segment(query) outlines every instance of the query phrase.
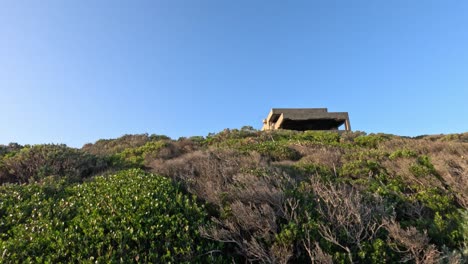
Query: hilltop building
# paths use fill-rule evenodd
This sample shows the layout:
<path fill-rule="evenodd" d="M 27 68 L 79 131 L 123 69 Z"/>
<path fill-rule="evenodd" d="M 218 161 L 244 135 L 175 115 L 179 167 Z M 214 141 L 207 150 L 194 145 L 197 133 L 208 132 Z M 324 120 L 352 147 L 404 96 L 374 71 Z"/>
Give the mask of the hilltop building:
<path fill-rule="evenodd" d="M 350 131 L 351 129 L 348 112 L 328 112 L 327 108 L 273 108 L 268 115 L 267 118 L 263 120 L 263 125 L 262 130 L 271 130 L 282 129 L 303 131 L 310 130 L 338 130 L 340 126 L 344 125 L 346 131 Z"/>

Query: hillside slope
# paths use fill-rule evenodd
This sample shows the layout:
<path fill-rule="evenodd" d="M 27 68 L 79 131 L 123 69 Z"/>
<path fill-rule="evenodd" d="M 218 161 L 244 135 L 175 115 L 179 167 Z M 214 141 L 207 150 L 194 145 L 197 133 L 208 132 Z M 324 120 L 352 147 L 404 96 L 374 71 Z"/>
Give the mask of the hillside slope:
<path fill-rule="evenodd" d="M 0 254 L 4 262 L 30 262 L 78 260 L 82 261 L 189 262 L 330 263 L 391 263 L 399 261 L 414 263 L 464 263 L 468 255 L 468 133 L 411 138 L 382 134 L 367 135 L 361 132 L 304 132 L 282 131 L 260 132 L 246 127 L 240 130 L 228 130 L 205 137 L 182 138 L 175 140 L 156 135 L 127 135 L 117 139 L 103 140 L 74 149 L 61 145 L 22 146 L 15 144 L 0 147 L 0 202 Z M 165 208 L 174 209 L 155 210 L 155 198 Z M 172 179 L 166 187 L 159 187 L 161 179 Z M 76 200 L 91 202 L 71 205 L 62 203 Z M 87 250 L 81 250 L 80 243 L 87 243 Z M 158 196 L 164 189 L 171 190 L 163 196 Z M 63 210 L 54 209 L 57 204 L 63 206 Z M 155 190 L 152 195 L 143 194 Z"/>

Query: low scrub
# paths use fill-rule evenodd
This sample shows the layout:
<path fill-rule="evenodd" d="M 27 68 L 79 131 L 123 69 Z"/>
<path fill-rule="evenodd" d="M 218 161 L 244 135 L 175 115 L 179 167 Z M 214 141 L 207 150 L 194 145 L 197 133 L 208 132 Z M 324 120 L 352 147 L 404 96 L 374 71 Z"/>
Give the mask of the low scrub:
<path fill-rule="evenodd" d="M 201 238 L 198 228 L 206 223 L 206 214 L 203 207 L 197 204 L 194 197 L 181 193 L 178 187 L 166 178 L 146 173 L 140 170 L 128 170 L 106 177 L 96 177 L 92 182 L 64 187 L 59 181 L 45 185 L 34 184 L 19 186 L 15 185 L 5 186 L 0 189 L 0 248 L 2 252 L 2 260 L 9 263 L 40 262 L 56 263 L 72 261 L 81 262 L 123 262 L 127 263 L 132 262 L 209 262 L 217 260 L 211 253 L 217 251 L 220 245 Z"/>
<path fill-rule="evenodd" d="M 359 132 L 308 131 L 304 132 L 282 130 L 261 132 L 249 127 L 227 130 L 216 134 L 171 140 L 165 136 L 127 135 L 115 140 L 101 140 L 77 150 L 61 146 L 34 147 L 11 144 L 0 148 L 0 179 L 11 178 L 24 185 L 6 184 L 0 188 L 0 250 L 6 262 L 68 262 L 73 259 L 82 262 L 175 262 L 283 263 L 465 263 L 468 256 L 468 177 L 468 147 L 465 134 L 428 136 L 414 138 Z M 92 177 L 102 168 L 107 176 Z M 109 173 L 122 168 L 132 168 L 120 173 Z M 77 183 L 73 178 L 87 179 Z M 98 161 L 108 164 L 101 168 Z"/>
<path fill-rule="evenodd" d="M 91 154 L 85 153 L 77 149 L 70 148 L 64 145 L 51 145 L 41 145 L 29 146 L 22 148 L 11 155 L 7 155 L 0 160 L 0 183 L 24 183 L 40 181 L 46 177 L 51 176 L 63 177 L 73 181 L 79 181 L 90 176 L 103 171 L 107 168 L 107 163 L 106 159 L 97 157 Z"/>

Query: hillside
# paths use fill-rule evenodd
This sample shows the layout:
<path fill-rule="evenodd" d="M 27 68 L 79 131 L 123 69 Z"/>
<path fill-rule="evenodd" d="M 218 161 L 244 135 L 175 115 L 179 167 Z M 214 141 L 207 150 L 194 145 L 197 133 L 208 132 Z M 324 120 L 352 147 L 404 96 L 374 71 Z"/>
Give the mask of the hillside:
<path fill-rule="evenodd" d="M 361 132 L 304 132 L 282 131 L 261 132 L 248 127 L 203 136 L 175 140 L 159 135 L 126 135 L 116 139 L 99 140 L 76 149 L 61 145 L 45 145 L 23 146 L 13 143 L 0 147 L 0 263 L 49 262 L 100 262 L 246 263 L 393 263 L 397 262 L 420 263 L 464 263 L 468 258 L 468 133 L 410 138 L 384 134 L 368 134 Z"/>

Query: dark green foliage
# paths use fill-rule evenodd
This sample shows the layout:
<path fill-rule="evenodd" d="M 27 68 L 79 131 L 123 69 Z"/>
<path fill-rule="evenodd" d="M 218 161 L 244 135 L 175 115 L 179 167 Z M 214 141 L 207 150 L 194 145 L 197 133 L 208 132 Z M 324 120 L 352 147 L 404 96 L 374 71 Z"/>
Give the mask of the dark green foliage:
<path fill-rule="evenodd" d="M 462 227 L 460 225 L 462 217 L 453 200 L 453 196 L 439 189 L 433 188 L 426 188 L 416 187 L 416 192 L 407 198 L 409 203 L 418 203 L 421 205 L 422 211 L 424 217 L 402 219 L 402 223 L 410 223 L 419 228 L 428 230 L 428 234 L 436 243 L 445 245 L 450 247 L 454 247 L 463 241 L 463 237 L 460 231 Z"/>
<path fill-rule="evenodd" d="M 203 207 L 199 206 L 193 197 L 182 194 L 170 180 L 138 170 L 129 170 L 107 177 L 98 177 L 92 182 L 77 185 L 67 186 L 56 183 L 52 186 L 42 186 L 34 184 L 21 186 L 5 186 L 0 189 L 0 247 L 3 261 L 10 262 L 89 262 L 181 262 L 214 261 L 209 251 L 216 249 L 215 244 L 200 238 L 198 227 L 205 224 L 206 215 Z"/>

